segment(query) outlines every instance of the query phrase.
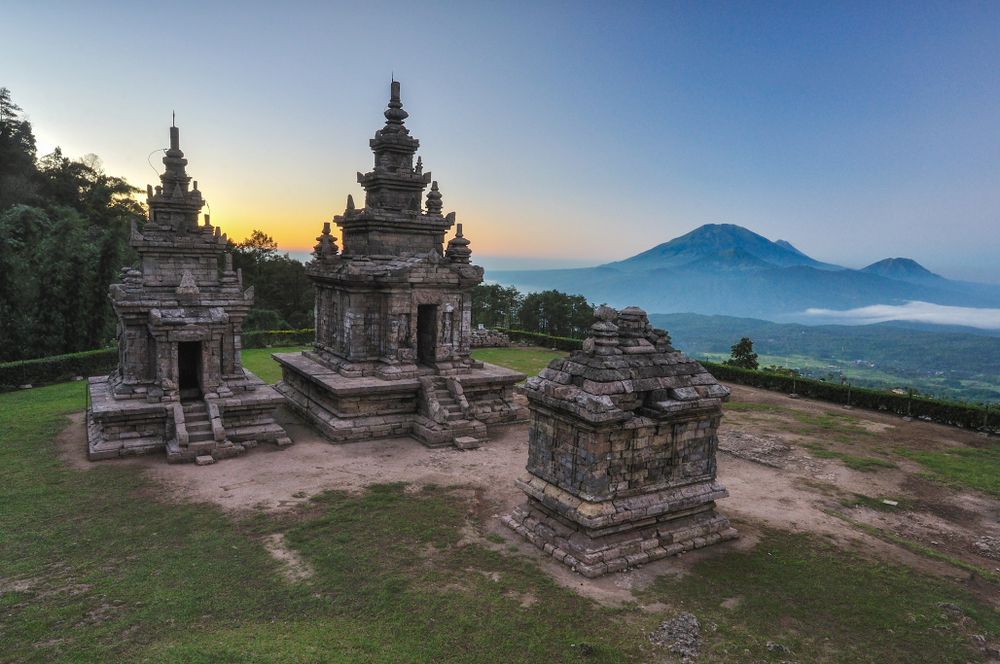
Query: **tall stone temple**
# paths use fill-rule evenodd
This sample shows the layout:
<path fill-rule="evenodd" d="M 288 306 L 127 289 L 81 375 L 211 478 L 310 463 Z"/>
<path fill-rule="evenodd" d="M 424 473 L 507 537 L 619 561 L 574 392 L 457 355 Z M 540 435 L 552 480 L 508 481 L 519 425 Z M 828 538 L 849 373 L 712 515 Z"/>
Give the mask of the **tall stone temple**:
<path fill-rule="evenodd" d="M 342 231 L 343 251 L 339 250 L 329 222 L 325 223 L 306 273 L 315 285 L 316 336 L 313 351 L 274 355 L 283 368 L 283 379 L 277 387 L 295 409 L 334 442 L 409 434 L 428 445 L 477 446 L 487 434 L 487 425 L 523 420 L 527 412 L 514 401 L 513 385 L 525 378 L 523 374 L 473 360 L 470 356 L 472 288 L 483 281 L 483 268 L 471 264 L 469 244 L 460 224 L 446 246 L 445 235 L 455 224 L 455 212 L 442 215 L 442 193 L 415 153 L 420 145 L 403 124 L 408 115 L 401 105 L 399 82 L 393 82 L 384 125 L 369 142 L 374 154 L 374 170 L 356 177 L 365 191 L 364 205 L 359 209 L 349 195 L 345 212 L 333 220 Z"/>
<path fill-rule="evenodd" d="M 109 295 L 118 321 L 119 366 L 109 376 L 89 378 L 88 438 L 90 460 L 165 450 L 169 462 L 197 460 L 199 464 L 239 454 L 260 442 L 268 441 L 283 446 L 291 442 L 272 416 L 275 407 L 283 401 L 279 393 L 241 366 L 241 326 L 253 302 L 253 288 L 244 290 L 241 273 L 234 271 L 225 235 L 211 225 L 209 215 L 198 221 L 205 202 L 197 185 L 186 173 L 187 160 L 180 148 L 178 127 L 170 126 L 170 146 L 163 159 L 165 170 L 157 188 L 147 187 L 148 219 L 141 230 L 133 223 L 130 243 L 140 256 L 139 268 L 123 268 L 121 283 L 112 284 Z"/>

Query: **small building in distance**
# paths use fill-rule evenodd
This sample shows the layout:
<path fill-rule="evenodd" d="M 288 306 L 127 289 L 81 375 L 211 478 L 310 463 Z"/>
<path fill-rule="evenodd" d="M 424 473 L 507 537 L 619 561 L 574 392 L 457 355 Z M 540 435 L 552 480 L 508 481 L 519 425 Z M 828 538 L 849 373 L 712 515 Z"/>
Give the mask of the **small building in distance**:
<path fill-rule="evenodd" d="M 274 355 L 284 373 L 277 387 L 291 407 L 315 425 L 333 443 L 401 435 L 412 435 L 429 446 L 476 447 L 487 437 L 487 426 L 523 420 L 527 412 L 514 401 L 513 387 L 525 375 L 470 358 L 471 290 L 483 280 L 483 268 L 471 264 L 471 252 L 460 223 L 445 247 L 444 236 L 455 225 L 455 212 L 443 215 L 441 190 L 415 154 L 420 144 L 403 124 L 408 115 L 401 106 L 399 82 L 393 82 L 384 125 L 369 142 L 374 154 L 374 170 L 356 177 L 366 192 L 363 207 L 357 208 L 349 195 L 345 212 L 333 219 L 342 232 L 343 249 L 341 253 L 327 221 L 306 271 L 316 289 L 316 338 L 312 351 Z"/>
<path fill-rule="evenodd" d="M 159 187 L 147 187 L 148 219 L 140 230 L 134 222 L 129 242 L 141 259 L 138 268 L 123 268 L 121 283 L 112 284 L 109 295 L 118 321 L 119 366 L 108 376 L 89 378 L 88 456 L 92 460 L 165 451 L 169 462 L 197 460 L 200 464 L 243 453 L 246 449 L 266 440 L 283 446 L 291 442 L 273 418 L 273 411 L 283 400 L 275 390 L 241 366 L 241 326 L 253 302 L 253 288 L 244 290 L 241 275 L 233 270 L 226 238 L 205 214 L 203 224 L 198 219 L 205 202 L 197 185 L 186 173 L 187 161 L 179 146 L 179 129 L 172 125 Z"/>
<path fill-rule="evenodd" d="M 592 577 L 737 537 L 727 518 L 715 512 L 715 501 L 729 494 L 716 480 L 717 431 L 728 392 L 698 363 L 672 348 L 665 332 L 651 328 L 645 311 L 632 306 L 619 312 L 602 305 L 582 350 L 552 361 L 539 375 L 528 380 L 525 390 L 531 411 L 527 475 L 516 484 L 527 496 L 527 502 L 502 521 L 548 554 L 585 576 Z"/>

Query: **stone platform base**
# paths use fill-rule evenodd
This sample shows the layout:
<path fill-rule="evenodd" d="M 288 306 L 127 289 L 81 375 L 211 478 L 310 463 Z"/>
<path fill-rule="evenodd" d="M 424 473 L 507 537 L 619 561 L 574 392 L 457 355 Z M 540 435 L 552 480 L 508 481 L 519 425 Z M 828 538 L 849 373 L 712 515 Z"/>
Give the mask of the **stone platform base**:
<path fill-rule="evenodd" d="M 88 384 L 90 405 L 87 410 L 88 457 L 91 461 L 137 455 L 165 452 L 169 462 L 195 462 L 198 457 L 209 456 L 216 460 L 236 456 L 261 443 L 270 442 L 282 447 L 292 444 L 285 431 L 273 418 L 274 409 L 283 403 L 281 395 L 250 372 L 245 370 L 245 375 L 224 389 L 228 396 L 215 396 L 190 402 L 171 400 L 152 401 L 145 398 L 115 398 L 111 381 L 106 377 L 91 377 Z"/>
<path fill-rule="evenodd" d="M 528 495 L 528 502 L 501 519 L 503 523 L 551 556 L 586 577 L 592 578 L 738 537 L 728 520 L 715 511 L 715 499 L 727 496 L 727 491 L 714 481 L 601 502 L 584 501 L 535 476 L 517 481 L 517 485 Z"/>
<path fill-rule="evenodd" d="M 283 378 L 275 387 L 290 409 L 317 428 L 324 437 L 335 443 L 342 443 L 410 435 L 429 447 L 457 446 L 466 449 L 478 446 L 487 437 L 487 425 L 515 423 L 527 420 L 527 410 L 514 400 L 513 386 L 525 378 L 523 374 L 491 365 L 468 369 L 463 374 L 444 377 L 432 374 L 413 378 L 386 379 L 375 376 L 346 376 L 307 353 L 280 353 L 272 356 L 282 366 Z"/>

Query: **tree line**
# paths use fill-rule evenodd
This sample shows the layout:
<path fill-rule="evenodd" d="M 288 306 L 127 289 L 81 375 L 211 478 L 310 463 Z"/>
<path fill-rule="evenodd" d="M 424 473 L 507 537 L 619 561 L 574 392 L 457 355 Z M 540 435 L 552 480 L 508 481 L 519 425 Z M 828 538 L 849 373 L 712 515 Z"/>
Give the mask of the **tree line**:
<path fill-rule="evenodd" d="M 585 337 L 593 321 L 594 306 L 581 295 L 572 295 L 553 290 L 523 294 L 515 287 L 496 284 L 482 284 L 475 287 L 472 293 L 472 316 L 474 325 L 481 324 L 488 328 L 513 328 L 555 336 L 581 338 Z"/>
<path fill-rule="evenodd" d="M 94 154 L 71 160 L 57 147 L 51 154 L 39 156 L 33 129 L 8 89 L 0 86 L 0 362 L 87 350 L 110 345 L 115 339 L 115 319 L 108 297 L 108 286 L 116 280 L 123 266 L 135 265 L 138 257 L 128 244 L 132 219 L 141 226 L 146 217 L 145 206 L 134 197 L 139 191 L 124 179 L 105 173 L 100 159 Z M 256 286 L 256 303 L 247 322 L 247 328 L 306 327 L 312 326 L 312 290 L 301 263 L 278 253 L 274 240 L 257 230 L 249 239 L 231 245 L 235 265 L 243 270 L 245 287 Z"/>

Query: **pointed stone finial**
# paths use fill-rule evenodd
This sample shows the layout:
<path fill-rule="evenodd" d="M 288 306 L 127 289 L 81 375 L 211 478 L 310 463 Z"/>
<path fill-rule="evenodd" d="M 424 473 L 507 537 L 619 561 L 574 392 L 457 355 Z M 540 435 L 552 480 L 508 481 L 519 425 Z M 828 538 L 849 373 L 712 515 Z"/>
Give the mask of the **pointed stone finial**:
<path fill-rule="evenodd" d="M 436 216 L 440 216 L 442 211 L 442 196 L 439 190 L 437 181 L 433 181 L 430 190 L 427 195 L 426 200 L 426 209 L 428 215 Z"/>
<path fill-rule="evenodd" d="M 419 175 L 423 173 L 423 170 L 422 157 L 418 156 L 417 158 L 417 162 L 415 168 L 415 173 Z"/>
<path fill-rule="evenodd" d="M 210 214 L 205 213 L 204 218 L 204 227 L 207 229 L 211 230 L 212 226 L 210 220 Z"/>
<path fill-rule="evenodd" d="M 353 197 L 350 193 L 347 198 L 347 203 L 346 208 L 345 215 L 349 215 L 357 210 L 356 209 Z"/>
<path fill-rule="evenodd" d="M 397 81 L 392 81 L 391 86 L 391 94 L 389 103 L 384 115 L 387 121 L 387 125 L 402 125 L 404 120 L 408 117 L 408 113 L 402 108 L 400 97 L 400 83 Z"/>
<path fill-rule="evenodd" d="M 594 313 L 596 320 L 591 329 L 592 346 L 593 352 L 599 355 L 621 354 L 618 335 L 619 329 L 615 322 L 618 318 L 618 311 L 606 305 L 601 305 L 595 309 Z"/>
<path fill-rule="evenodd" d="M 314 254 L 317 259 L 322 260 L 328 260 L 336 256 L 339 250 L 336 244 L 335 238 L 330 233 L 331 226 L 330 222 L 324 222 L 323 229 L 321 235 L 316 238 L 318 242 L 314 249 Z"/>
<path fill-rule="evenodd" d="M 463 263 L 467 264 L 471 262 L 471 256 L 470 241 L 464 237 L 463 233 L 462 224 L 457 224 L 456 235 L 449 242 L 445 254 L 447 259 L 456 263 Z"/>

